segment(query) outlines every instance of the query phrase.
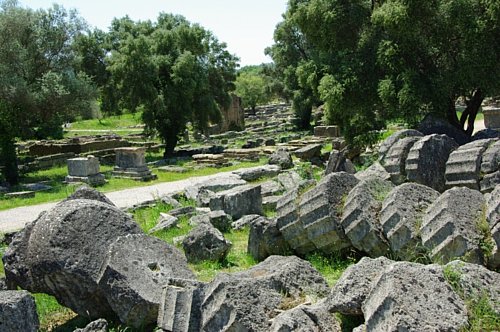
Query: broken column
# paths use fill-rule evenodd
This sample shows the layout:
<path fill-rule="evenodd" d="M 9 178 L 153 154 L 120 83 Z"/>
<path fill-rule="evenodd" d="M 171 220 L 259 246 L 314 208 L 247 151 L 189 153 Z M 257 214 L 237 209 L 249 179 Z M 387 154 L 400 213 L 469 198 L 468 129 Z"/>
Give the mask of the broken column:
<path fill-rule="evenodd" d="M 153 180 L 157 178 L 157 176 L 151 172 L 145 162 L 145 148 L 141 147 L 125 147 L 121 148 L 115 148 L 116 156 L 116 165 L 113 170 L 112 175 L 116 177 L 124 178 L 128 178 L 136 180 L 146 181 Z"/>
<path fill-rule="evenodd" d="M 86 157 L 82 157 L 69 159 L 67 160 L 68 170 L 68 174 L 65 179 L 65 182 L 69 183 L 76 182 L 83 182 L 92 185 L 97 185 L 104 184 L 106 181 L 104 175 L 100 171 L 100 164 L 98 158 L 91 156 Z"/>

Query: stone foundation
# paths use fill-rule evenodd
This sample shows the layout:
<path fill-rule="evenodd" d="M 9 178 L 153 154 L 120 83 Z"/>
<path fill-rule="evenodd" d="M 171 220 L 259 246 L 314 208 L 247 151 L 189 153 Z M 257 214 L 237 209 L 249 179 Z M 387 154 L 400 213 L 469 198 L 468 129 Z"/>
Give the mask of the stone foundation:
<path fill-rule="evenodd" d="M 116 165 L 113 170 L 112 174 L 114 177 L 125 178 L 129 178 L 135 180 L 146 181 L 153 180 L 157 178 L 157 176 L 151 172 L 145 162 L 145 148 L 139 147 L 125 147 L 115 149 L 116 155 Z"/>

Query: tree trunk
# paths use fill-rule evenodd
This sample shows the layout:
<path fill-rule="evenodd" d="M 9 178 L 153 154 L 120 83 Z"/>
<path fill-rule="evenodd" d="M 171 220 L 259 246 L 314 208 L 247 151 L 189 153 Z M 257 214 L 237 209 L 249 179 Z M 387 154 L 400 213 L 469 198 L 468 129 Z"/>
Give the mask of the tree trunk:
<path fill-rule="evenodd" d="M 455 100 L 456 99 L 451 98 L 450 97 L 448 101 L 447 118 L 448 122 L 450 123 L 457 128 L 461 129 L 464 127 L 461 125 L 456 113 Z"/>
<path fill-rule="evenodd" d="M 165 159 L 173 156 L 175 147 L 177 144 L 177 142 L 178 140 L 176 135 L 168 135 L 169 137 L 165 139 L 165 147 L 164 156 L 163 156 Z"/>
<path fill-rule="evenodd" d="M 0 137 L 0 148 L 1 156 L 0 161 L 3 167 L 3 174 L 7 182 L 11 185 L 16 185 L 19 181 L 19 177 L 17 160 L 15 142 L 12 138 Z"/>
<path fill-rule="evenodd" d="M 483 100 L 484 100 L 484 96 L 481 89 L 477 89 L 473 94 L 472 98 L 467 102 L 467 106 L 462 115 L 460 119 L 460 123 L 462 128 L 464 128 L 466 133 L 467 135 L 472 136 L 474 129 L 474 125 L 476 117 Z M 467 122 L 467 128 L 464 127 Z"/>

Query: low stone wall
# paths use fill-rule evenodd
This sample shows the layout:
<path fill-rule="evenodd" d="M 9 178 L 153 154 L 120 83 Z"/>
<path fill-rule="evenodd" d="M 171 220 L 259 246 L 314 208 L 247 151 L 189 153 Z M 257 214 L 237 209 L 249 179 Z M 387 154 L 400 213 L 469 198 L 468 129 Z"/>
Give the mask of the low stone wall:
<path fill-rule="evenodd" d="M 103 139 L 86 141 L 82 141 L 75 139 L 66 142 L 62 141 L 42 141 L 34 144 L 29 147 L 29 155 L 36 156 L 43 156 L 54 155 L 64 153 L 69 153 L 80 154 L 88 152 L 118 148 L 119 147 L 126 147 L 130 145 L 129 141 L 119 138 L 113 138 L 109 139 Z"/>

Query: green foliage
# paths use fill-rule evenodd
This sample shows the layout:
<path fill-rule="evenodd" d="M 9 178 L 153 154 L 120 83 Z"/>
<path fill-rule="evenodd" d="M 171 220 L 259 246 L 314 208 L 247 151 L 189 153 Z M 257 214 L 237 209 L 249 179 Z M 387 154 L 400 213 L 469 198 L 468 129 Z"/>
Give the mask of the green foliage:
<path fill-rule="evenodd" d="M 492 256 L 495 245 L 490 229 L 490 225 L 489 224 L 486 217 L 486 208 L 484 207 L 481 214 L 476 222 L 476 226 L 478 230 L 481 235 L 481 239 L 479 241 L 479 246 L 486 260 L 486 261 Z"/>
<path fill-rule="evenodd" d="M 236 89 L 235 91 L 238 96 L 242 98 L 244 108 L 245 107 L 249 107 L 255 110 L 255 107 L 268 101 L 266 98 L 266 89 L 265 80 L 258 74 L 244 72 L 239 74 L 236 80 Z"/>
<path fill-rule="evenodd" d="M 500 316 L 495 310 L 492 306 L 489 297 L 485 294 L 483 294 L 477 298 L 467 300 L 466 303 L 469 321 L 469 327 L 464 330 L 470 332 L 493 331 L 500 331 Z"/>
<path fill-rule="evenodd" d="M 3 175 L 8 182 L 14 184 L 18 182 L 17 165 L 13 157 L 15 152 L 14 143 L 16 139 L 62 137 L 61 123 L 70 120 L 80 113 L 91 113 L 95 105 L 95 89 L 88 77 L 74 68 L 74 54 L 71 48 L 73 40 L 85 26 L 85 22 L 73 11 L 68 11 L 57 5 L 47 10 L 33 10 L 20 7 L 16 1 L 2 1 L 0 5 L 0 37 L 2 44 L 0 51 L 0 133 L 0 163 L 4 168 Z"/>
<path fill-rule="evenodd" d="M 360 146 L 373 144 L 378 138 L 377 132 L 387 123 L 398 119 L 414 126 L 426 113 L 433 113 L 448 120 L 451 124 L 471 135 L 474 121 L 484 96 L 499 94 L 500 84 L 495 78 L 500 72 L 499 57 L 500 47 L 497 41 L 500 35 L 500 8 L 495 1 L 479 0 L 464 0 L 456 1 L 444 0 L 421 2 L 401 0 L 382 1 L 300 0 L 289 0 L 284 19 L 275 29 L 275 43 L 268 51 L 275 62 L 284 84 L 294 97 L 294 109 L 305 119 L 311 105 L 324 101 L 329 123 L 339 124 L 349 143 Z M 455 103 L 460 98 L 466 101 L 466 109 L 457 117 Z"/>
<path fill-rule="evenodd" d="M 165 155 L 170 155 L 175 147 L 188 122 L 192 122 L 196 129 L 204 131 L 210 122 L 215 123 L 221 120 L 220 109 L 228 106 L 231 100 L 230 93 L 234 88 L 235 72 L 237 59 L 227 52 L 225 43 L 220 43 L 211 33 L 196 24 L 192 24 L 182 17 L 161 13 L 155 23 L 149 21 L 141 22 L 134 22 L 127 17 L 114 20 L 109 35 L 111 54 L 108 69 L 111 75 L 110 84 L 116 88 L 113 93 L 103 94 L 103 104 L 110 108 L 108 112 L 113 113 L 120 109 L 127 109 L 134 113 L 138 108 L 143 109 L 143 120 L 149 132 L 157 132 L 166 145 Z"/>

